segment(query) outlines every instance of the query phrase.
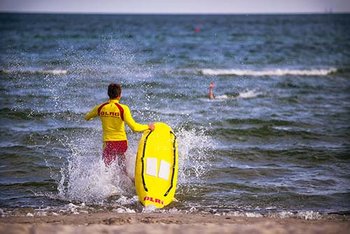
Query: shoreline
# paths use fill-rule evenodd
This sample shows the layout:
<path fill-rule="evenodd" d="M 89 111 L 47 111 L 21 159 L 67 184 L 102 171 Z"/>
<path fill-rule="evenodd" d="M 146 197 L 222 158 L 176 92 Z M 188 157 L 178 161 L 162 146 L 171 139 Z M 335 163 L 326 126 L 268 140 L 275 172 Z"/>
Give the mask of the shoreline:
<path fill-rule="evenodd" d="M 204 214 L 185 214 L 179 213 L 175 214 L 163 213 L 125 213 L 107 212 L 101 212 L 82 214 L 70 214 L 42 216 L 14 216 L 0 217 L 0 233 L 97 233 L 101 232 L 108 233 L 122 232 L 143 233 L 229 233 L 237 232 L 242 233 L 346 233 L 350 228 L 350 217 L 338 215 L 335 216 L 331 215 L 321 219 L 309 220 L 297 218 L 252 217 L 245 217 L 224 215 Z"/>

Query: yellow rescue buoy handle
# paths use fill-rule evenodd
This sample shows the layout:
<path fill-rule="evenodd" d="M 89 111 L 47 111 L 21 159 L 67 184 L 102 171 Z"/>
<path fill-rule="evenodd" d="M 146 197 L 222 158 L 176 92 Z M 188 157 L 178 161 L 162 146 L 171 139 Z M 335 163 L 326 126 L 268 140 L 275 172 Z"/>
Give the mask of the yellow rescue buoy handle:
<path fill-rule="evenodd" d="M 147 135 L 144 142 L 143 152 L 141 160 L 142 160 L 142 166 L 141 173 L 143 186 L 145 191 L 148 192 L 148 190 L 145 183 L 144 174 L 144 159 L 146 148 L 146 146 L 147 140 L 149 136 L 153 131 L 150 131 Z"/>
<path fill-rule="evenodd" d="M 163 195 L 166 196 L 167 196 L 170 191 L 171 190 L 173 186 L 174 174 L 176 162 L 176 136 L 171 130 L 170 133 L 174 136 L 173 147 L 174 151 L 173 152 L 173 159 L 174 163 L 173 161 L 172 171 L 171 184 L 169 188 L 165 194 Z"/>

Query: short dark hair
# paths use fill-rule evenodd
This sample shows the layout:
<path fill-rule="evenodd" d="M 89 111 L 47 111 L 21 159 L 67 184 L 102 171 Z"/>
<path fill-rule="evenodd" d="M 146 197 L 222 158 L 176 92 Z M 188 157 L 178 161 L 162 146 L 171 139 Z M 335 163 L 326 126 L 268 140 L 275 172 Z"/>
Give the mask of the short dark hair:
<path fill-rule="evenodd" d="M 121 96 L 121 85 L 119 84 L 111 83 L 108 87 L 108 95 L 110 99 L 114 99 Z"/>

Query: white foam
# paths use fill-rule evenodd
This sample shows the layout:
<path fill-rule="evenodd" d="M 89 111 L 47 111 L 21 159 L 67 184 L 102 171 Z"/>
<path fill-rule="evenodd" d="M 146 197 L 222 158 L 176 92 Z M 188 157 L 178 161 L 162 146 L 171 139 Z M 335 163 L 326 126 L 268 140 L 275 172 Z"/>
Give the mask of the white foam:
<path fill-rule="evenodd" d="M 46 70 L 38 69 L 15 69 L 13 70 L 1 70 L 1 72 L 8 74 L 24 73 L 25 74 L 36 74 L 53 75 L 64 75 L 68 73 L 68 71 L 64 69 L 50 69 Z"/>
<path fill-rule="evenodd" d="M 202 69 L 201 68 L 200 73 L 204 75 L 215 76 L 227 76 L 231 75 L 236 76 L 288 76 L 286 75 L 293 76 L 324 76 L 328 75 L 337 71 L 338 70 L 334 68 L 322 69 L 282 69 L 276 68 L 278 69 L 255 70 L 245 69 Z"/>
<path fill-rule="evenodd" d="M 136 213 L 136 211 L 128 208 L 116 208 L 118 209 L 113 209 L 113 212 L 120 213 Z"/>
<path fill-rule="evenodd" d="M 125 196 L 120 196 L 120 197 L 116 202 L 117 204 L 124 205 L 132 204 L 138 202 L 138 196 L 134 196 L 131 198 L 129 198 Z"/>
<path fill-rule="evenodd" d="M 238 96 L 238 98 L 253 98 L 258 96 L 262 94 L 261 93 L 256 91 L 257 90 L 245 90 L 247 91 L 240 92 Z"/>
<path fill-rule="evenodd" d="M 156 207 L 153 205 L 149 205 L 145 207 L 144 207 L 142 211 L 142 213 L 151 213 L 156 211 Z"/>
<path fill-rule="evenodd" d="M 219 95 L 215 97 L 215 99 L 220 100 L 224 100 L 229 99 L 229 96 L 224 94 L 225 95 Z"/>
<path fill-rule="evenodd" d="M 34 214 L 30 213 L 27 213 L 26 216 L 29 217 L 34 217 Z"/>
<path fill-rule="evenodd" d="M 258 91 L 255 89 L 251 90 L 245 90 L 241 92 L 237 95 L 226 95 L 226 94 L 215 96 L 215 98 L 213 99 L 203 98 L 199 99 L 206 102 L 221 102 L 234 99 L 245 99 L 254 98 L 259 96 L 263 94 L 263 93 Z"/>
<path fill-rule="evenodd" d="M 317 220 L 321 218 L 321 214 L 319 212 L 311 211 L 302 211 L 297 213 L 297 217 L 302 218 L 306 220 Z"/>
<path fill-rule="evenodd" d="M 259 213 L 255 212 L 248 212 L 238 211 L 234 211 L 232 212 L 224 213 L 223 215 L 238 217 L 245 217 L 256 218 L 263 217 L 263 215 Z"/>
<path fill-rule="evenodd" d="M 170 209 L 169 208 L 168 213 L 173 214 L 180 214 L 181 212 L 181 211 L 174 207 Z"/>
<path fill-rule="evenodd" d="M 68 73 L 68 72 L 67 70 L 63 70 L 55 69 L 53 70 L 48 70 L 40 71 L 44 74 L 48 74 L 59 75 L 63 75 Z"/>

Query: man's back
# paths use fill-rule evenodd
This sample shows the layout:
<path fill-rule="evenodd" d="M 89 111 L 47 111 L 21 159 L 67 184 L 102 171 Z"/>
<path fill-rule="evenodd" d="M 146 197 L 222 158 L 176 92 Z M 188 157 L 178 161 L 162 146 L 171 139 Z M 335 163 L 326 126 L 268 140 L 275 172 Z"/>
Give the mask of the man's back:
<path fill-rule="evenodd" d="M 98 114 L 100 117 L 102 122 L 103 134 L 103 140 L 106 141 L 118 141 L 127 140 L 126 134 L 125 132 L 124 115 L 124 111 L 125 107 L 123 107 L 124 105 L 119 104 L 118 100 L 109 100 L 111 101 L 101 104 L 98 110 Z"/>

